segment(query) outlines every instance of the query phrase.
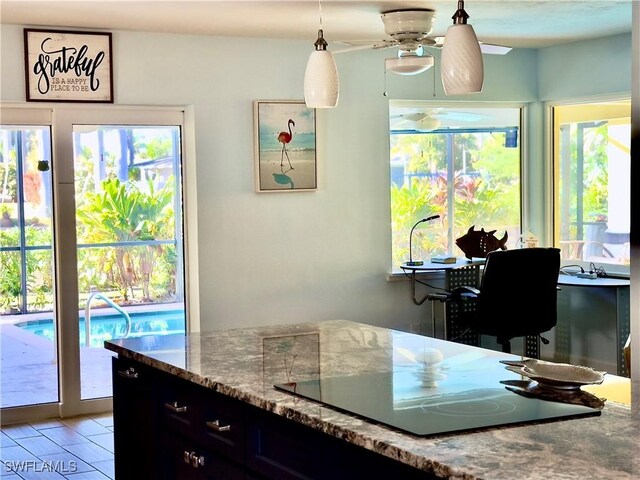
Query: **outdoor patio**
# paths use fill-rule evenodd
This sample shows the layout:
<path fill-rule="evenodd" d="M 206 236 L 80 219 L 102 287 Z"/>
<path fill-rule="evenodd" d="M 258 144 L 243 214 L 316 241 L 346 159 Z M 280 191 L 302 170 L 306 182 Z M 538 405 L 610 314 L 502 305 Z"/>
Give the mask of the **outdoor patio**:
<path fill-rule="evenodd" d="M 15 326 L 3 319 L 0 326 L 0 408 L 58 402 L 57 360 L 54 342 Z M 111 370 L 110 358 L 115 354 L 105 349 L 81 347 L 81 385 L 83 398 L 92 398 L 109 397 L 112 393 Z"/>
<path fill-rule="evenodd" d="M 57 356 L 54 342 L 45 337 L 38 335 L 15 325 L 19 323 L 41 320 L 50 320 L 52 316 L 51 311 L 24 315 L 10 315 L 0 316 L 0 408 L 52 403 L 58 402 Z M 101 347 L 86 348 L 80 345 L 81 375 L 81 399 L 112 397 L 111 358 L 116 354 Z M 184 303 L 173 303 L 140 305 L 126 307 L 127 312 L 132 315 L 148 313 L 152 312 L 161 315 L 177 311 L 184 312 Z M 112 308 L 104 308 L 94 312 L 95 318 L 115 312 Z M 150 330 L 149 334 L 159 334 Z"/>

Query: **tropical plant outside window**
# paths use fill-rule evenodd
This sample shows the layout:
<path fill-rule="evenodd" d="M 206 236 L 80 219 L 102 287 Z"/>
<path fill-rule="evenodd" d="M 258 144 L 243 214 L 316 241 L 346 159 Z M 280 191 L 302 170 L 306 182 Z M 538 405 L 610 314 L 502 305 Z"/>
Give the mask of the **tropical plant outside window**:
<path fill-rule="evenodd" d="M 623 272 L 629 264 L 630 200 L 630 159 L 631 113 L 630 100 L 626 100 L 557 106 L 553 108 L 554 129 L 555 229 L 556 244 L 560 246 L 565 263 L 574 263 Z"/>
<path fill-rule="evenodd" d="M 76 212 L 78 253 L 79 308 L 83 307 L 90 291 L 108 292 L 110 297 L 119 305 L 183 301 L 183 291 L 177 291 L 176 284 L 181 285 L 181 253 L 175 250 L 181 243 L 176 223 L 180 223 L 181 207 L 180 170 L 173 160 L 180 148 L 178 127 L 102 127 L 82 126 L 80 131 L 74 131 Z M 12 130 L 3 128 L 0 149 L 3 155 L 0 165 L 0 248 L 0 267 L 2 271 L 0 282 L 1 313 L 27 313 L 52 310 L 54 301 L 51 254 L 51 201 L 50 181 L 45 180 L 51 169 L 38 170 L 38 162 L 44 157 L 43 149 L 50 148 L 48 134 L 44 139 L 40 130 L 19 130 L 25 138 L 19 142 Z M 16 160 L 18 147 L 26 149 L 27 154 L 21 166 Z M 25 199 L 17 198 L 21 181 Z M 21 199 L 26 207 L 20 209 Z"/>
<path fill-rule="evenodd" d="M 176 289 L 176 275 L 181 276 L 177 262 L 176 245 L 180 234 L 176 230 L 176 214 L 181 213 L 181 195 L 178 166 L 173 159 L 179 157 L 179 131 L 177 127 L 109 127 L 83 126 L 75 131 L 74 138 L 76 180 L 75 185 L 78 253 L 79 289 L 82 295 L 94 291 L 107 292 L 119 305 L 183 301 Z"/>
<path fill-rule="evenodd" d="M 53 275 L 51 246 L 52 242 L 51 209 L 52 202 L 50 172 L 47 165 L 50 158 L 50 127 L 23 127 L 7 128 L 3 127 L 0 132 L 0 314 L 47 310 L 52 308 L 53 296 Z M 17 161 L 19 150 L 24 160 L 21 164 Z M 17 188 L 19 182 L 23 185 L 22 189 Z"/>
<path fill-rule="evenodd" d="M 507 245 L 512 248 L 518 244 L 521 230 L 520 107 L 438 107 L 422 102 L 397 102 L 390 103 L 391 216 L 392 226 L 392 264 L 395 271 L 409 258 L 409 232 L 415 222 L 430 215 L 439 214 L 440 219 L 417 228 L 413 238 L 413 258 L 426 260 L 437 254 L 464 255 L 455 244 L 455 239 L 463 235 L 474 225 L 476 230 L 496 231 L 495 235 L 501 239 L 506 231 L 509 238 Z"/>

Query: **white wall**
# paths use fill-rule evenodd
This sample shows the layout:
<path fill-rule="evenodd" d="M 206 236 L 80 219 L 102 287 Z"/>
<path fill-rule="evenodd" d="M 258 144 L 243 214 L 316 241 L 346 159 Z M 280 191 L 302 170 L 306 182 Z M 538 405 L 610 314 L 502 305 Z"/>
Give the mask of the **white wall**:
<path fill-rule="evenodd" d="M 540 49 L 538 71 L 539 95 L 540 101 L 574 99 L 600 95 L 623 93 L 630 96 L 631 84 L 631 34 L 624 34 L 594 40 L 573 43 Z"/>
<path fill-rule="evenodd" d="M 113 31 L 115 103 L 126 105 L 192 105 L 195 113 L 197 166 L 199 263 L 202 329 L 209 329 L 341 318 L 379 325 L 403 328 L 429 318 L 428 306 L 413 306 L 407 282 L 386 282 L 385 275 L 390 269 L 390 227 L 388 161 L 388 99 L 432 99 L 432 74 L 410 78 L 387 75 L 388 97 L 384 97 L 383 57 L 394 54 L 391 50 L 354 52 L 337 56 L 341 85 L 340 103 L 335 110 L 318 110 L 318 191 L 310 192 L 258 194 L 253 191 L 253 131 L 252 102 L 256 99 L 301 99 L 304 70 L 312 42 L 141 33 Z M 505 56 L 485 56 L 486 85 L 483 94 L 458 98 L 465 101 L 499 100 L 511 102 L 536 102 L 538 97 L 537 50 L 516 50 Z M 0 33 L 1 62 L 0 101 L 23 102 L 25 97 L 21 26 L 2 25 Z M 436 101 L 446 100 L 438 83 Z"/>

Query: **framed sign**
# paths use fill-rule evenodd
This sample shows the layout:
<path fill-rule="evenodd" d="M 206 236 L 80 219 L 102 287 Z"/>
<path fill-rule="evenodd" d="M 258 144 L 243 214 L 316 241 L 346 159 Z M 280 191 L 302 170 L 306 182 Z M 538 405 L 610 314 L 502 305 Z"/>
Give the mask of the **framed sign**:
<path fill-rule="evenodd" d="M 26 82 L 26 101 L 92 102 L 113 103 L 113 81 L 111 47 L 111 33 L 83 32 L 32 29 L 24 29 Z"/>
<path fill-rule="evenodd" d="M 304 101 L 290 100 L 255 100 L 254 105 L 255 156 L 255 179 L 257 192 L 287 192 L 317 190 L 316 150 L 316 132 L 315 109 L 306 107 Z"/>

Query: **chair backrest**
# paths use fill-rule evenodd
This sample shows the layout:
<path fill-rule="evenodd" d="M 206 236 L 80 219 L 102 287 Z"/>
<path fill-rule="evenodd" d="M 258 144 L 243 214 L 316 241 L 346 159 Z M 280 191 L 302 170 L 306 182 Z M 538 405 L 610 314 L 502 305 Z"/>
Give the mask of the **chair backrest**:
<path fill-rule="evenodd" d="M 490 252 L 487 256 L 480 287 L 481 295 L 477 306 L 478 312 L 474 329 L 479 333 L 498 337 L 498 342 L 507 341 L 512 338 L 543 333 L 554 327 L 557 322 L 557 285 L 560 266 L 560 248 L 524 248 L 520 249 Z"/>

